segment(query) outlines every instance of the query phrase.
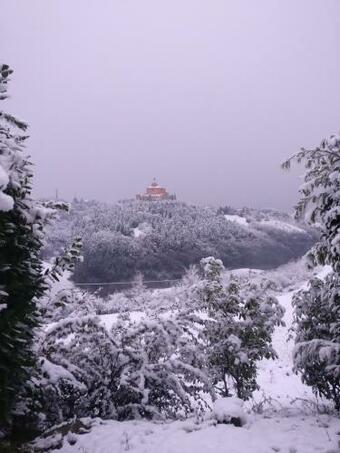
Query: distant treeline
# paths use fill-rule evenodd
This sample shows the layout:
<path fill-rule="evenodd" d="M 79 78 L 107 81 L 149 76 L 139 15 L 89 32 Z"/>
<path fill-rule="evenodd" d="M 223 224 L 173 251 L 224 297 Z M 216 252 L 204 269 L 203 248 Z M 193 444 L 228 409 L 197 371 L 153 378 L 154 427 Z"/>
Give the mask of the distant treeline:
<path fill-rule="evenodd" d="M 315 242 L 317 234 L 303 225 L 297 225 L 289 215 L 271 210 L 236 209 L 227 207 L 217 209 L 190 205 L 175 201 L 145 202 L 128 200 L 112 205 L 91 201 L 79 201 L 75 200 L 72 205 L 71 213 L 61 217 L 59 221 L 50 231 L 44 253 L 45 259 L 54 256 L 75 234 L 83 237 L 83 261 L 77 265 L 74 275 L 75 282 L 127 281 L 132 279 L 138 271 L 147 279 L 180 278 L 188 267 L 199 262 L 202 257 L 211 256 L 221 259 L 227 268 L 247 267 L 268 269 L 281 265 L 304 254 Z"/>

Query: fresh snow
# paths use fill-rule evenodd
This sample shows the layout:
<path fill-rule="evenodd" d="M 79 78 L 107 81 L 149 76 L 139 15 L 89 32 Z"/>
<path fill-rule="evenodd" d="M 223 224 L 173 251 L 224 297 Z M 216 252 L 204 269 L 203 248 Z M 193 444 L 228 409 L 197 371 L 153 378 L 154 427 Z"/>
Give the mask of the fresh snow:
<path fill-rule="evenodd" d="M 56 384 L 61 378 L 74 383 L 78 384 L 78 383 L 72 374 L 63 367 L 55 364 L 44 358 L 44 359 L 41 365 L 41 370 L 47 381 L 52 384 Z"/>
<path fill-rule="evenodd" d="M 118 313 L 112 313 L 110 314 L 103 314 L 98 316 L 101 322 L 105 328 L 109 331 L 111 330 L 113 325 L 117 322 L 118 317 Z M 131 312 L 129 313 L 130 317 L 130 320 L 134 322 L 138 322 L 145 318 L 146 318 L 146 316 L 144 312 L 138 311 L 134 311 L 136 312 Z"/>
<path fill-rule="evenodd" d="M 5 170 L 1 164 L 0 165 L 0 189 L 6 189 L 7 186 L 9 182 L 9 179 L 7 171 L 5 171 Z"/>
<path fill-rule="evenodd" d="M 133 234 L 135 238 L 137 238 L 141 236 L 144 236 L 145 234 L 145 232 L 141 230 L 137 227 L 135 228 L 133 228 Z"/>
<path fill-rule="evenodd" d="M 239 419 L 242 425 L 245 425 L 247 421 L 247 417 L 244 408 L 244 401 L 238 398 L 234 397 L 230 397 L 228 398 L 220 398 L 215 401 L 213 405 L 212 412 L 213 416 L 218 423 L 228 423 L 232 421 L 232 419 Z"/>
<path fill-rule="evenodd" d="M 214 424 L 210 420 L 197 425 L 194 420 L 159 423 L 143 421 L 118 422 L 112 421 L 97 421 L 89 434 L 71 436 L 77 443 L 71 446 L 66 440 L 62 449 L 52 451 L 56 453 L 122 453 L 126 452 L 135 453 L 272 453 L 276 452 L 289 453 L 335 453 L 337 433 L 339 429 L 339 420 L 325 416 L 307 417 L 293 415 L 288 417 L 265 417 L 261 415 L 254 415 L 249 423 L 242 427 L 238 427 L 228 424 Z"/>
<path fill-rule="evenodd" d="M 274 219 L 268 220 L 261 220 L 259 223 L 262 225 L 267 226 L 284 231 L 288 233 L 301 233 L 306 234 L 305 230 L 289 223 Z M 248 223 L 246 218 L 238 215 L 224 214 L 225 219 L 231 222 L 239 224 L 239 225 L 249 227 L 250 224 Z"/>
<path fill-rule="evenodd" d="M 236 398 L 221 399 L 216 402 L 212 412 L 192 419 L 181 421 L 155 422 L 140 420 L 122 422 L 112 421 L 93 420 L 93 426 L 89 434 L 74 434 L 69 438 L 76 442 L 73 446 L 65 439 L 62 449 L 53 451 L 57 453 L 118 453 L 128 451 L 132 453 L 268 453 L 276 452 L 289 453 L 335 453 L 340 451 L 336 449 L 340 440 L 340 425 L 339 418 L 321 412 L 326 402 L 315 399 L 309 387 L 302 384 L 301 379 L 292 372 L 292 356 L 293 340 L 288 337 L 293 315 L 291 302 L 294 290 L 278 296 L 279 301 L 285 308 L 285 327 L 276 328 L 273 339 L 274 347 L 280 357 L 276 360 L 264 360 L 260 363 L 258 381 L 261 387 L 252 400 L 246 403 L 244 408 Z M 246 424 L 242 427 L 216 422 L 224 420 L 228 422 L 228 417 L 236 414 L 244 416 L 244 411 L 248 411 Z M 116 320 L 116 315 L 104 315 L 100 318 L 108 329 Z M 323 279 L 329 271 L 326 267 L 318 276 Z M 131 315 L 136 321 L 144 315 L 136 312 Z"/>
<path fill-rule="evenodd" d="M 306 234 L 305 230 L 293 225 L 282 221 L 272 219 L 270 220 L 263 220 L 259 223 L 266 226 L 269 226 L 290 233 L 301 233 Z"/>
<path fill-rule="evenodd" d="M 260 369 L 258 381 L 261 390 L 254 395 L 255 402 L 259 402 L 263 397 L 263 392 L 265 392 L 265 397 L 271 400 L 271 404 L 277 407 L 282 408 L 290 407 L 293 400 L 300 401 L 313 397 L 310 387 L 305 386 L 302 382 L 299 376 L 293 373 L 292 352 L 294 341 L 289 336 L 288 330 L 292 323 L 293 317 L 293 313 L 291 303 L 294 290 L 277 296 L 278 301 L 285 309 L 284 321 L 286 326 L 277 327 L 273 335 L 273 342 L 274 348 L 278 354 L 279 359 L 274 361 L 264 359 L 260 364 Z"/>
<path fill-rule="evenodd" d="M 247 221 L 247 219 L 238 215 L 230 215 L 226 214 L 225 216 L 224 214 L 225 219 L 231 222 L 233 222 L 239 224 L 243 226 L 249 226 L 249 224 Z"/>
<path fill-rule="evenodd" d="M 283 319 L 286 325 L 276 328 L 273 335 L 273 342 L 274 348 L 279 356 L 278 360 L 268 360 L 264 359 L 260 364 L 260 369 L 258 382 L 261 389 L 255 396 L 255 400 L 259 401 L 259 395 L 261 395 L 261 400 L 264 391 L 267 398 L 272 399 L 271 403 L 280 408 L 288 408 L 295 404 L 308 404 L 312 405 L 317 403 L 312 393 L 311 388 L 303 384 L 299 376 L 293 373 L 292 351 L 294 346 L 294 342 L 289 333 L 289 329 L 292 325 L 293 317 L 292 298 L 296 290 L 277 295 L 278 302 L 285 308 L 285 314 Z M 331 266 L 326 266 L 317 274 L 317 278 L 324 279 L 331 270 Z M 307 289 L 307 283 L 304 283 L 298 288 Z"/>
<path fill-rule="evenodd" d="M 1 188 L 0 191 L 0 211 L 4 211 L 5 212 L 9 211 L 13 208 L 14 204 L 14 202 L 13 198 L 1 191 Z"/>

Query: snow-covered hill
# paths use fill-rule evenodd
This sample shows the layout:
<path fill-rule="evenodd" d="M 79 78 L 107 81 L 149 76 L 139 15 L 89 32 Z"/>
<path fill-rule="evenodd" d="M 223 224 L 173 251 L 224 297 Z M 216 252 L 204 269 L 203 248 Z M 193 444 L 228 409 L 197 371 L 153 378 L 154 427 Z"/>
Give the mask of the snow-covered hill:
<path fill-rule="evenodd" d="M 197 206 L 175 201 L 150 203 L 146 202 L 128 201 L 112 205 L 96 202 L 74 202 L 69 215 L 63 214 L 55 225 L 49 228 L 44 253 L 45 258 L 57 255 L 75 235 L 83 238 L 83 261 L 77 264 L 74 275 L 75 281 L 83 283 L 114 282 L 130 282 L 139 271 L 147 280 L 180 279 L 184 274 L 186 269 L 206 256 L 212 255 L 221 259 L 227 268 L 252 267 L 263 269 L 269 269 L 284 264 L 305 254 L 314 243 L 318 235 L 305 225 L 297 223 L 290 215 L 270 210 L 253 210 L 244 208 L 240 210 Z"/>

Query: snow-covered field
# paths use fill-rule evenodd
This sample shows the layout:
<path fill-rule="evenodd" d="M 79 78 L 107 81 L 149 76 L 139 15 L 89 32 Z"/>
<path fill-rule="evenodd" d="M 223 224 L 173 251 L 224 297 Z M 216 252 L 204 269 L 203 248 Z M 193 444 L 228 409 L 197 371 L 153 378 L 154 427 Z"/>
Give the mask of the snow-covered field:
<path fill-rule="evenodd" d="M 206 414 L 204 422 L 193 419 L 182 421 L 156 423 L 148 421 L 131 421 L 125 422 L 94 420 L 92 430 L 88 434 L 74 435 L 70 438 L 72 445 L 66 440 L 61 450 L 54 450 L 63 453 L 117 453 L 129 451 L 135 453 L 258 453 L 282 452 L 289 453 L 340 452 L 340 419 L 328 413 L 324 402 L 316 400 L 309 388 L 303 385 L 299 377 L 292 373 L 292 360 L 291 355 L 293 343 L 288 337 L 292 316 L 291 300 L 293 291 L 278 295 L 279 302 L 286 308 L 285 318 L 286 326 L 277 328 L 274 337 L 274 346 L 279 355 L 278 361 L 263 360 L 260 365 L 259 382 L 261 390 L 256 393 L 253 400 L 247 403 L 247 423 L 242 427 L 224 424 L 217 424 L 213 416 Z M 102 321 L 106 324 L 113 322 L 112 317 L 104 316 Z"/>

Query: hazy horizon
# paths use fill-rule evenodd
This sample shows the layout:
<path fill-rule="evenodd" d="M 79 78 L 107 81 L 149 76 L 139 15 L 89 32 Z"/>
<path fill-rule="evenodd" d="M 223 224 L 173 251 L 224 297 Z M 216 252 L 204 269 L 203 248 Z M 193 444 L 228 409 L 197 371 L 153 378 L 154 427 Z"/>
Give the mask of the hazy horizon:
<path fill-rule="evenodd" d="M 243 206 L 291 210 L 297 199 L 302 167 L 286 173 L 280 169 L 280 163 L 301 147 L 314 147 L 325 137 L 340 130 L 340 65 L 338 55 L 340 40 L 340 2 L 336 0 L 287 0 L 199 1 L 195 0 L 163 2 L 153 0 L 137 1 L 103 0 L 97 3 L 86 0 L 30 0 L 13 0 L 2 3 L 0 23 L 1 60 L 15 69 L 9 88 L 11 98 L 1 107 L 30 123 L 28 148 L 35 166 L 35 196 L 53 198 L 57 189 L 61 198 L 70 199 L 74 196 L 110 202 L 133 197 L 144 190 L 154 177 L 181 201 L 200 204 Z"/>

